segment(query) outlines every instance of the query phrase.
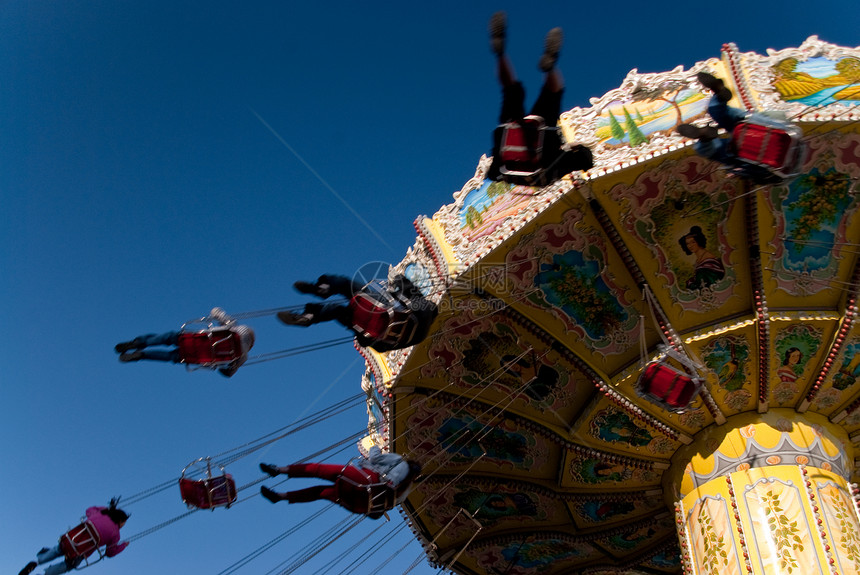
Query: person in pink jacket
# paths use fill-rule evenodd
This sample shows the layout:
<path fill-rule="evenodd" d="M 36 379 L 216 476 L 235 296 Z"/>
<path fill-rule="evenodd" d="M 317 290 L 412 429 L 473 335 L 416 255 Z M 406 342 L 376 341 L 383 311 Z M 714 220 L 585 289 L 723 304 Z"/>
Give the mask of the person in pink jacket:
<path fill-rule="evenodd" d="M 64 558 L 63 562 L 48 566 L 43 575 L 58 575 L 72 570 L 98 549 L 104 547 L 103 556 L 114 557 L 125 549 L 129 542 L 120 542 L 120 530 L 125 524 L 129 516 L 125 511 L 116 507 L 116 500 L 112 500 L 109 507 L 91 507 L 86 510 L 86 518 L 81 524 L 61 536 L 58 544 L 51 548 L 42 548 L 37 554 L 36 561 L 31 561 L 20 571 L 18 575 L 28 575 L 34 571 L 38 565 L 48 563 L 60 557 Z"/>

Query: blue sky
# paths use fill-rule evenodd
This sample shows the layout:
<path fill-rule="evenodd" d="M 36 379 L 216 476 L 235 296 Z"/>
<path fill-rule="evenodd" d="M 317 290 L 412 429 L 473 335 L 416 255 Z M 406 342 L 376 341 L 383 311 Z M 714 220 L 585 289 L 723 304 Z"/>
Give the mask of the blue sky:
<path fill-rule="evenodd" d="M 218 305 L 232 313 L 299 305 L 308 299 L 292 291 L 291 282 L 329 272 L 351 273 L 369 261 L 399 261 L 414 241 L 412 222 L 419 214 L 431 215 L 472 176 L 481 154 L 488 151 L 499 101 L 485 23 L 495 9 L 509 11 L 511 57 L 532 99 L 541 83 L 536 67 L 546 30 L 560 24 L 567 33 L 560 66 L 567 80 L 566 107 L 581 106 L 619 85 L 629 70 L 663 71 L 718 55 L 722 43 L 735 42 L 743 52 L 797 46 L 812 33 L 838 45 L 859 45 L 860 13 L 849 3 L 831 0 L 814 3 L 727 2 L 716 4 L 619 2 L 607 7 L 567 2 L 306 3 L 67 0 L 5 0 L 0 8 L 0 324 L 7 330 L 0 381 L 0 518 L 0 571 L 14 573 L 80 517 L 86 507 L 149 488 L 176 477 L 187 462 L 243 444 L 358 392 L 364 363 L 349 345 L 244 367 L 233 379 L 159 363 L 119 364 L 112 346 L 141 333 L 170 330 Z M 93 574 L 218 573 L 320 509 L 322 505 L 272 505 L 257 496 L 231 509 L 197 513 L 137 541 L 118 557 L 94 567 Z M 362 405 L 230 466 L 240 485 L 259 478 L 258 462 L 290 463 L 357 432 L 367 423 Z M 370 573 L 406 544 L 385 571 L 402 572 L 422 553 L 395 512 L 390 523 L 365 521 L 297 572 L 312 573 L 370 533 L 369 542 L 393 535 L 356 573 Z M 344 336 L 337 325 L 290 329 L 269 316 L 247 321 L 258 334 L 253 356 Z M 346 512 L 335 508 L 237 573 L 267 573 L 345 517 Z M 134 505 L 124 535 L 135 535 L 185 512 L 176 488 Z M 334 458 L 343 462 L 358 453 L 352 446 Z M 434 572 L 424 564 L 412 573 Z"/>

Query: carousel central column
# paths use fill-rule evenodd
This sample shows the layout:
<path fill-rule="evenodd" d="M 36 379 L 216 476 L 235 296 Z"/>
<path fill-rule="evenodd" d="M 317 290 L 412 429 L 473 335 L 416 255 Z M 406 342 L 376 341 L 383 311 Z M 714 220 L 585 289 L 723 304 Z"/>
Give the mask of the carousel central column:
<path fill-rule="evenodd" d="M 684 568 L 688 575 L 772 575 L 860 575 L 860 522 L 858 518 L 858 502 L 849 479 L 853 466 L 853 448 L 843 429 L 817 414 L 798 414 L 792 409 L 774 409 L 764 414 L 752 413 L 742 414 L 729 419 L 725 425 L 708 427 L 697 435 L 693 444 L 676 453 L 664 492 L 673 500 Z"/>

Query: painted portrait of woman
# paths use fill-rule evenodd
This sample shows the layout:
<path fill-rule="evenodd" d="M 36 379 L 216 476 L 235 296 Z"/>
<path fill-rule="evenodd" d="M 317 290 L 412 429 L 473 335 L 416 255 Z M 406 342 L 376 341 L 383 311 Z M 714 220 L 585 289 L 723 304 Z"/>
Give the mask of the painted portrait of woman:
<path fill-rule="evenodd" d="M 778 369 L 777 372 L 781 382 L 793 383 L 798 379 L 798 375 L 795 371 L 795 367 L 799 364 L 803 356 L 802 352 L 796 347 L 791 347 L 785 352 L 782 364 Z"/>
<path fill-rule="evenodd" d="M 692 290 L 708 287 L 725 277 L 725 267 L 717 256 L 706 249 L 707 240 L 700 226 L 693 226 L 688 233 L 681 237 L 678 242 L 685 254 L 695 256 L 694 275 L 686 281 L 686 288 Z"/>

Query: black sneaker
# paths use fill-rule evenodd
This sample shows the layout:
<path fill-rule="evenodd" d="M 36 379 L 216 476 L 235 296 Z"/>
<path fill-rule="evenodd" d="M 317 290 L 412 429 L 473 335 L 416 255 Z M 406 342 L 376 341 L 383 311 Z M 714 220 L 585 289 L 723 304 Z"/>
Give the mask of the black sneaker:
<path fill-rule="evenodd" d="M 301 293 L 315 295 L 322 298 L 327 298 L 331 295 L 331 286 L 325 283 L 315 284 L 302 281 L 298 281 L 293 284 L 295 289 Z"/>
<path fill-rule="evenodd" d="M 277 503 L 277 502 L 281 501 L 279 494 L 269 488 L 265 486 L 261 486 L 261 495 L 268 500 L 273 503 Z"/>
<path fill-rule="evenodd" d="M 301 293 L 307 294 L 311 294 L 315 295 L 317 292 L 317 288 L 315 284 L 309 282 L 301 281 L 296 281 L 293 285 L 296 290 Z"/>
<path fill-rule="evenodd" d="M 143 343 L 140 339 L 136 338 L 134 340 L 126 342 L 122 342 L 115 345 L 115 351 L 118 353 L 124 353 L 130 350 L 135 349 L 140 349 L 144 347 Z"/>
<path fill-rule="evenodd" d="M 544 52 L 540 58 L 538 66 L 541 71 L 548 72 L 554 68 L 558 59 L 563 40 L 563 33 L 561 27 L 557 27 L 550 30 L 545 37 L 545 43 Z"/>
<path fill-rule="evenodd" d="M 298 314 L 294 312 L 286 311 L 277 312 L 278 319 L 285 324 L 306 327 L 312 324 L 314 318 L 313 314 L 308 313 Z"/>
<path fill-rule="evenodd" d="M 502 11 L 493 14 L 489 22 L 488 27 L 491 49 L 494 54 L 498 56 L 503 54 L 505 50 L 506 36 L 506 13 Z"/>
<path fill-rule="evenodd" d="M 122 362 L 131 362 L 140 361 L 143 357 L 143 352 L 139 350 L 129 353 L 124 353 L 120 355 L 119 360 Z"/>
<path fill-rule="evenodd" d="M 277 477 L 280 473 L 278 467 L 272 464 L 264 463 L 260 463 L 259 466 L 262 471 L 267 474 L 271 477 Z"/>
<path fill-rule="evenodd" d="M 38 563 L 34 561 L 30 561 L 19 573 L 19 575 L 28 575 L 34 571 L 38 565 Z"/>
<path fill-rule="evenodd" d="M 712 91 L 717 99 L 722 102 L 728 102 L 732 97 L 732 93 L 725 85 L 722 79 L 720 79 L 706 72 L 699 72 L 697 75 L 697 79 L 701 85 Z"/>
<path fill-rule="evenodd" d="M 718 130 L 712 126 L 698 127 L 691 124 L 681 124 L 676 128 L 678 133 L 687 138 L 708 141 L 712 140 L 718 137 Z"/>

